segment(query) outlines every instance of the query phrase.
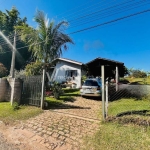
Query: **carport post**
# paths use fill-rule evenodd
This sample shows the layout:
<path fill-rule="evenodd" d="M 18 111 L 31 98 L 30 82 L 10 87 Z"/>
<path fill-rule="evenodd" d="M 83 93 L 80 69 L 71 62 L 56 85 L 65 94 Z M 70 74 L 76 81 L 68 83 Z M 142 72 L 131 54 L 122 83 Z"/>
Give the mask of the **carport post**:
<path fill-rule="evenodd" d="M 118 89 L 119 77 L 119 73 L 118 66 L 116 66 L 116 91 L 118 91 L 119 87 Z"/>
<path fill-rule="evenodd" d="M 42 83 L 42 87 L 41 100 L 41 109 L 43 109 L 44 105 L 45 91 L 45 76 L 46 70 L 44 65 L 43 72 Z"/>
<path fill-rule="evenodd" d="M 105 116 L 106 118 L 105 113 L 105 67 L 103 64 L 101 67 L 101 72 L 102 86 L 102 119 L 105 120 Z"/>

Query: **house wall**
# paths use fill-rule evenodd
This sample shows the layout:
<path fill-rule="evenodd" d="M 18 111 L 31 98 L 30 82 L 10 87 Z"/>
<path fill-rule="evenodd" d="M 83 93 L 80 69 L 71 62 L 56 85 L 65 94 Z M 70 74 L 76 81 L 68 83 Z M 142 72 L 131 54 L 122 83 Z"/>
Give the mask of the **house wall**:
<path fill-rule="evenodd" d="M 69 70 L 77 70 L 77 77 L 74 78 L 76 79 L 72 81 L 75 81 L 73 82 L 77 84 L 77 88 L 80 88 L 81 84 L 81 65 L 74 64 L 69 62 L 59 60 L 56 65 L 56 72 L 53 79 L 54 80 L 60 83 L 64 81 L 66 81 L 65 74 L 66 71 Z"/>

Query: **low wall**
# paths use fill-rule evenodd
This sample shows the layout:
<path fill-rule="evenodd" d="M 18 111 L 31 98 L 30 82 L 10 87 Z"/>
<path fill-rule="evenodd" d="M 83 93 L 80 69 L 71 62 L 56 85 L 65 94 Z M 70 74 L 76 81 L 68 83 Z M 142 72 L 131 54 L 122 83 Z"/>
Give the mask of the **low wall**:
<path fill-rule="evenodd" d="M 11 91 L 11 89 L 9 83 L 6 78 L 0 78 L 0 102 L 5 101 L 10 101 L 10 94 L 8 94 L 9 92 L 7 91 Z"/>
<path fill-rule="evenodd" d="M 19 104 L 21 99 L 22 87 L 22 80 L 18 79 L 8 78 L 9 79 L 1 78 L 0 79 L 0 102 L 5 101 L 9 101 L 13 100 L 13 102 L 17 102 Z"/>

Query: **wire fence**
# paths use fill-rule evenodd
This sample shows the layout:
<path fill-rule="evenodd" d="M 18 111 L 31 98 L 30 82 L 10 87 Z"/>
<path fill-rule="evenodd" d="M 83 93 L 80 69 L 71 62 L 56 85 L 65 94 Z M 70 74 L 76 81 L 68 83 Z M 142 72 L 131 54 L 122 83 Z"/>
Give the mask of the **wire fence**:
<path fill-rule="evenodd" d="M 111 116 L 118 117 L 126 115 L 138 115 L 149 116 L 150 114 L 150 85 L 140 85 L 122 84 L 118 85 L 120 90 L 116 91 L 116 88 L 114 84 L 111 85 L 108 85 L 108 90 L 106 90 L 106 116 L 109 117 Z M 107 104 L 107 100 L 108 98 L 108 102 Z M 106 85 L 107 87 L 107 84 Z"/>

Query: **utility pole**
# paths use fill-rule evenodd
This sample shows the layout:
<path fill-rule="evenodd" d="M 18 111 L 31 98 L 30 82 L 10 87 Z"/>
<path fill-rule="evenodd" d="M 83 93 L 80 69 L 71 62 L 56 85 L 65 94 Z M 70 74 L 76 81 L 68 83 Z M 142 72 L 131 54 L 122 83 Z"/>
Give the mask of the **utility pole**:
<path fill-rule="evenodd" d="M 13 79 L 15 75 L 15 62 L 16 48 L 16 31 L 15 29 L 14 40 L 12 54 L 11 68 L 10 73 L 10 75 Z"/>

